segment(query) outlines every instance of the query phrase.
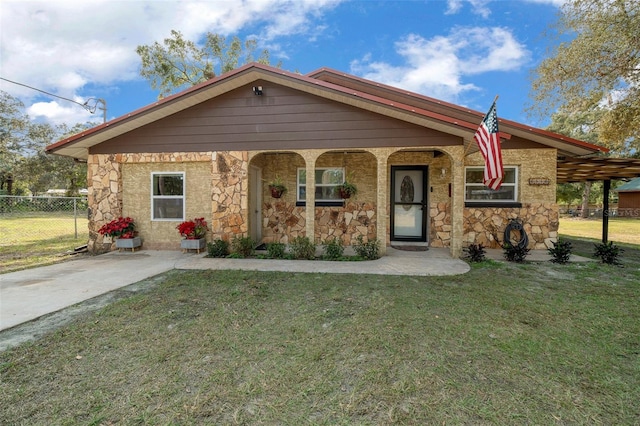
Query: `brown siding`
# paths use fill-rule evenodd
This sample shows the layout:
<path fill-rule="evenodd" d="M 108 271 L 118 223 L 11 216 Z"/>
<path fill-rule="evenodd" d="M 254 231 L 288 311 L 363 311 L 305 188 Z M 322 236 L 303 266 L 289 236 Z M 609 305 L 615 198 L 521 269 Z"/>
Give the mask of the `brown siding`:
<path fill-rule="evenodd" d="M 345 148 L 461 145 L 463 140 L 457 137 L 307 94 L 268 82 L 258 82 L 254 84 L 263 86 L 264 93 L 261 97 L 253 94 L 251 86 L 240 88 L 191 108 L 122 135 L 91 148 L 90 153 L 95 154 L 186 151 L 203 152 L 225 150 L 259 150 L 321 148 Z"/>
<path fill-rule="evenodd" d="M 619 198 L 618 207 L 621 209 L 640 209 L 640 192 L 619 192 Z"/>

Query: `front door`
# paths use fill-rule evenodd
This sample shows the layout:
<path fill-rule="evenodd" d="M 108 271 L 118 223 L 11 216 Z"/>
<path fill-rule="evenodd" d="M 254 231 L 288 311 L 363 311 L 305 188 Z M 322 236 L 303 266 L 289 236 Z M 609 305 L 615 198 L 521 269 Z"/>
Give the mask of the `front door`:
<path fill-rule="evenodd" d="M 391 241 L 427 242 L 428 199 L 427 166 L 391 166 Z"/>

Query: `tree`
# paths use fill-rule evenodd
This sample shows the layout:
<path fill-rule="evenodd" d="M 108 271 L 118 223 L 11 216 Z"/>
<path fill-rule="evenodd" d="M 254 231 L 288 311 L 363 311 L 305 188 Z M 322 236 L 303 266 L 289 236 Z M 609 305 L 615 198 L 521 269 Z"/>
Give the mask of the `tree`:
<path fill-rule="evenodd" d="M 24 104 L 4 91 L 0 91 L 0 191 L 11 193 L 10 183 L 13 179 L 17 164 L 22 160 L 26 130 L 28 126 L 28 120 L 23 112 Z"/>
<path fill-rule="evenodd" d="M 89 123 L 76 125 L 72 130 L 65 125 L 55 127 L 46 123 L 34 123 L 24 111 L 24 103 L 5 92 L 0 91 L 0 191 L 9 192 L 6 184 L 10 175 L 14 183 L 15 193 L 28 190 L 33 194 L 41 193 L 48 189 L 53 187 L 66 189 L 68 193 L 77 194 L 79 188 L 86 186 L 86 164 L 76 163 L 73 159 L 45 153 L 45 147 L 67 135 L 76 133 L 91 126 Z"/>
<path fill-rule="evenodd" d="M 155 42 L 151 45 L 140 45 L 135 49 L 142 61 L 140 75 L 149 81 L 152 89 L 160 91 L 159 98 L 167 96 L 179 90 L 187 88 L 234 69 L 241 65 L 241 56 L 244 56 L 244 63 L 255 61 L 253 56 L 257 48 L 257 41 L 253 39 L 248 39 L 243 42 L 237 37 L 233 37 L 229 44 L 224 36 L 207 32 L 204 47 L 198 47 L 193 41 L 185 40 L 181 32 L 171 29 L 171 37 L 164 39 L 163 44 Z M 268 50 L 263 50 L 257 62 L 269 64 L 269 54 Z"/>
<path fill-rule="evenodd" d="M 599 138 L 597 130 L 595 128 L 596 124 L 604 113 L 602 109 L 596 107 L 585 111 L 577 111 L 572 113 L 562 110 L 552 115 L 552 121 L 547 129 L 551 131 L 577 139 L 593 143 L 597 143 Z M 592 193 L 592 182 L 584 182 L 580 183 L 564 183 L 558 184 L 556 194 L 558 201 L 564 201 L 569 205 L 577 199 L 581 199 L 581 214 L 583 218 L 587 218 L 589 213 L 588 209 L 590 201 L 595 194 Z"/>
<path fill-rule="evenodd" d="M 640 148 L 640 46 L 637 39 L 640 32 L 640 3 L 636 0 L 571 0 L 562 7 L 557 29 L 557 37 L 572 40 L 560 42 L 546 59 L 536 69 L 532 87 L 533 104 L 529 109 L 531 113 L 547 116 L 559 107 L 566 111 L 587 111 L 600 109 L 603 113 L 594 124 L 600 137 L 599 142 L 604 143 L 615 152 L 622 155 L 637 153 Z"/>

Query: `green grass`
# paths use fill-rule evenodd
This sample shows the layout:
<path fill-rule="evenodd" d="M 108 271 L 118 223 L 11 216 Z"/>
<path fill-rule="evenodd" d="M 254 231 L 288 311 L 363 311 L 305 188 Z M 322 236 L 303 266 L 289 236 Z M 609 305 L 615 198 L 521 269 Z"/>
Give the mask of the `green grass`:
<path fill-rule="evenodd" d="M 89 314 L 37 341 L 0 353 L 0 424 L 317 424 L 321 425 L 438 424 L 617 424 L 637 424 L 640 414 L 640 278 L 638 263 L 627 263 L 623 269 L 594 263 L 565 265 L 484 262 L 474 265 L 468 274 L 452 277 L 411 277 L 223 271 L 172 271 L 159 286 L 115 303 L 93 314 Z"/>
<path fill-rule="evenodd" d="M 601 240 L 602 236 L 602 219 L 561 218 L 560 217 L 559 234 L 569 236 L 583 238 L 588 238 L 596 240 Z M 626 243 L 640 245 L 640 218 L 609 218 L 609 224 L 608 239 L 617 243 Z"/>
<path fill-rule="evenodd" d="M 77 239 L 75 235 L 75 227 L 73 213 L 25 213 L 19 217 L 0 217 L 0 274 L 32 267 L 48 265 L 69 259 L 68 253 L 77 247 L 86 244 L 88 240 L 88 222 L 84 213 L 80 213 L 77 222 Z"/>

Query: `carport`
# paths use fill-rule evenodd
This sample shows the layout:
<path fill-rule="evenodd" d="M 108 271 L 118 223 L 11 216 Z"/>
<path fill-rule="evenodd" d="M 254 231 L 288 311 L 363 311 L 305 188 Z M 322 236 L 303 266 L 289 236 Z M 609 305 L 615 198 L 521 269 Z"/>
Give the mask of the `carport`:
<path fill-rule="evenodd" d="M 640 176 L 640 159 L 622 158 L 594 157 L 581 158 L 559 157 L 557 161 L 557 183 L 569 183 L 593 181 L 603 181 L 603 189 L 602 242 L 608 243 L 609 201 L 609 196 L 612 179 L 628 179 L 635 178 Z"/>

